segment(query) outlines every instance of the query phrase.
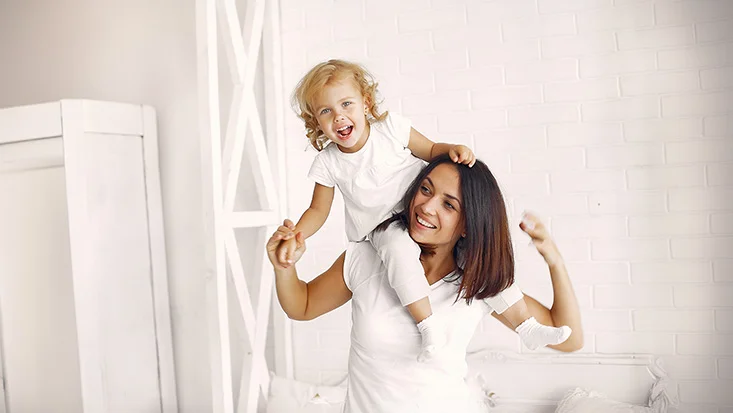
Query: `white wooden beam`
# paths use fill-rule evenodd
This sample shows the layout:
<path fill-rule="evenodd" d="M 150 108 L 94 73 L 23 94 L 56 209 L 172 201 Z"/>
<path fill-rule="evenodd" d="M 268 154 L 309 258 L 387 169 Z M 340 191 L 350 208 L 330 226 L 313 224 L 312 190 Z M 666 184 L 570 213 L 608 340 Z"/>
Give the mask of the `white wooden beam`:
<path fill-rule="evenodd" d="M 243 84 L 245 70 L 246 52 L 236 5 L 235 0 L 216 0 L 221 23 L 219 27 L 222 32 L 222 43 L 226 53 L 233 82 L 234 86 Z"/>
<path fill-rule="evenodd" d="M 34 140 L 19 141 L 14 143 L 0 144 L 0 173 L 15 171 L 50 168 L 64 165 L 64 155 L 62 137 L 58 137 Z"/>
<path fill-rule="evenodd" d="M 265 19 L 265 0 L 249 0 L 247 7 L 247 13 L 245 16 L 244 33 L 250 34 L 246 44 L 248 58 L 246 62 L 244 80 L 243 84 L 247 90 L 251 90 L 254 84 L 254 79 L 257 72 L 257 65 L 262 38 L 263 26 Z"/>
<path fill-rule="evenodd" d="M 245 100 L 250 120 L 250 126 L 252 133 L 247 145 L 248 147 L 247 154 L 253 167 L 254 177 L 261 208 L 267 210 L 273 209 L 277 203 L 277 198 L 273 176 L 272 169 L 264 139 L 264 133 L 261 126 L 259 114 L 253 96 Z"/>
<path fill-rule="evenodd" d="M 156 115 L 153 107 L 143 106 L 143 149 L 145 172 L 150 253 L 153 279 L 153 295 L 156 338 L 158 353 L 159 376 L 162 413 L 178 413 L 178 407 L 175 380 L 174 358 L 169 297 L 167 264 L 164 237 L 164 227 L 160 180 Z"/>
<path fill-rule="evenodd" d="M 209 329 L 212 401 L 213 413 L 234 413 L 232 383 L 231 358 L 229 333 L 228 306 L 225 252 L 221 234 L 223 227 L 221 220 L 223 199 L 221 157 L 221 131 L 219 123 L 219 97 L 216 6 L 214 0 L 196 0 L 198 78 L 200 127 L 201 135 L 202 195 L 205 200 L 204 204 L 205 228 L 206 234 L 205 251 L 207 266 L 207 301 Z"/>
<path fill-rule="evenodd" d="M 233 229 L 226 229 L 224 236 L 229 265 L 232 275 L 232 279 L 238 299 L 240 310 L 244 321 L 247 338 L 252 349 L 252 359 L 253 363 L 260 357 L 263 362 L 258 364 L 258 368 L 262 371 L 257 371 L 254 364 L 250 368 L 252 374 L 257 373 L 261 378 L 262 374 L 268 376 L 266 361 L 264 362 L 264 351 L 260 354 L 254 352 L 257 323 L 257 317 L 252 306 L 250 292 L 246 280 L 241 258 Z M 240 391 L 240 401 L 243 395 Z M 243 377 L 246 370 L 242 370 Z"/>
<path fill-rule="evenodd" d="M 267 134 L 267 145 L 270 159 L 272 160 L 274 179 L 277 185 L 279 219 L 277 225 L 287 216 L 287 203 L 286 152 L 284 126 L 284 113 L 285 107 L 282 80 L 282 50 L 280 32 L 279 0 L 266 1 L 265 23 L 263 27 L 263 56 L 265 79 L 265 95 Z M 272 300 L 275 350 L 275 370 L 278 375 L 290 378 L 294 378 L 293 365 L 292 322 L 285 314 L 277 300 Z M 272 294 L 275 294 L 274 288 Z"/>
<path fill-rule="evenodd" d="M 58 137 L 62 136 L 62 126 L 60 117 L 58 115 L 60 111 L 60 102 L 53 102 L 34 105 L 22 106 L 4 109 L 0 113 L 0 144 L 45 138 Z"/>
<path fill-rule="evenodd" d="M 223 165 L 226 169 L 223 175 L 225 180 L 224 205 L 224 210 L 228 211 L 232 211 L 234 206 L 237 187 L 241 170 L 241 165 L 246 136 L 246 131 L 248 123 L 248 119 L 244 104 L 244 95 L 250 93 L 252 90 L 245 90 L 243 86 L 239 85 L 234 87 L 229 115 L 229 120 L 225 140 L 225 145 L 223 153 Z"/>
<path fill-rule="evenodd" d="M 79 361 L 83 411 L 88 412 L 103 412 L 105 407 L 104 377 L 100 367 L 104 365 L 103 360 L 103 348 L 99 331 L 94 328 L 98 326 L 99 293 L 95 289 L 95 283 L 88 279 L 90 275 L 88 269 L 93 258 L 88 255 L 94 250 L 89 246 L 90 237 L 85 236 L 84 232 L 89 216 L 87 199 L 91 199 L 87 186 L 83 184 L 85 180 L 83 138 L 84 133 L 83 122 L 83 109 L 81 101 L 65 102 L 61 108 L 62 118 L 65 119 L 64 146 L 65 181 L 67 194 L 71 264 L 74 281 L 74 299 L 79 354 L 84 354 Z M 87 278 L 87 282 L 79 282 L 82 277 Z"/>
<path fill-rule="evenodd" d="M 121 135 L 138 136 L 142 136 L 144 130 L 143 117 L 141 114 L 141 106 L 115 102 L 109 102 L 84 100 L 83 105 L 85 117 L 83 126 L 85 132 Z"/>
<path fill-rule="evenodd" d="M 257 304 L 256 323 L 251 341 L 252 355 L 251 361 L 250 376 L 248 380 L 244 380 L 244 375 L 241 382 L 238 412 L 256 413 L 259 390 L 266 397 L 269 392 L 269 373 L 266 367 L 265 354 L 265 347 L 268 330 L 269 312 L 273 286 L 273 276 L 272 271 L 263 271 L 268 260 L 265 243 L 269 237 L 270 231 L 274 231 L 273 227 L 258 228 L 256 240 L 258 241 L 255 245 L 255 267 L 253 273 L 260 278 L 259 292 Z M 242 397 L 245 393 L 249 395 L 246 399 Z"/>
<path fill-rule="evenodd" d="M 227 219 L 229 224 L 234 228 L 252 228 L 256 227 L 277 225 L 279 222 L 279 212 L 274 210 L 269 211 L 238 211 L 229 213 Z"/>

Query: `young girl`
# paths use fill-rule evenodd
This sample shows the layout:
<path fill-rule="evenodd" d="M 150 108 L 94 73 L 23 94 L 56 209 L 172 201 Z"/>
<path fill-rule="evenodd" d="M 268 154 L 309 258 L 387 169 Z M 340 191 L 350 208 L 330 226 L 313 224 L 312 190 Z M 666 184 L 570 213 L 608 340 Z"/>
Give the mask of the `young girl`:
<path fill-rule="evenodd" d="M 380 113 L 376 102 L 377 85 L 372 76 L 360 65 L 340 60 L 330 60 L 314 66 L 300 81 L 293 94 L 293 105 L 305 125 L 307 138 L 318 152 L 308 175 L 316 182 L 310 206 L 292 229 L 307 239 L 322 226 L 329 214 L 336 186 L 341 191 L 345 206 L 346 230 L 349 241 L 370 240 L 387 269 L 387 280 L 416 323 L 422 338 L 422 348 L 417 360 L 424 361 L 432 359 L 445 343 L 445 326 L 433 316 L 428 296 L 430 290 L 420 260 L 420 248 L 406 232 L 393 225 L 382 231 L 372 232 L 376 226 L 396 212 L 395 208 L 411 183 L 428 161 L 437 156 L 447 153 L 454 162 L 473 166 L 476 157 L 467 146 L 432 142 L 413 128 L 408 120 L 395 114 Z M 540 324 L 531 316 L 519 288 L 513 285 L 485 301 L 510 321 L 527 347 L 531 349 L 564 342 L 570 335 L 569 327 L 554 328 Z M 288 266 L 297 243 L 292 236 L 281 241 L 276 254 L 281 265 Z M 421 228 L 427 231 L 439 229 L 440 221 L 426 215 L 415 217 Z M 441 208 L 461 209 L 458 200 L 447 200 Z"/>

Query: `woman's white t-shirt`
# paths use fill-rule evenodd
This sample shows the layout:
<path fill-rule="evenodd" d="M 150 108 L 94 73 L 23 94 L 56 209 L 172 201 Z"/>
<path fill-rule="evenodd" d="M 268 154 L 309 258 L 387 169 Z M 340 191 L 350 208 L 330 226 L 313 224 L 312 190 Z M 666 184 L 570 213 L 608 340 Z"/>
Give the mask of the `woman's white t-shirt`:
<path fill-rule="evenodd" d="M 317 183 L 329 187 L 337 187 L 343 196 L 345 212 L 347 238 L 351 241 L 360 241 L 380 223 L 391 216 L 392 212 L 406 192 L 410 184 L 423 168 L 426 162 L 414 156 L 408 148 L 411 126 L 409 119 L 390 113 L 384 120 L 371 122 L 369 138 L 365 144 L 359 151 L 352 153 L 341 152 L 336 144 L 330 144 L 317 154 L 307 175 Z"/>
<path fill-rule="evenodd" d="M 446 281 L 447 277 L 431 285 L 430 299 L 434 316 L 442 318 L 448 327 L 448 344 L 439 362 L 418 363 L 416 359 L 420 349 L 421 338 L 413 320 L 389 284 L 385 268 L 370 242 L 349 243 L 344 264 L 344 280 L 352 294 L 352 319 L 351 344 L 348 367 L 348 388 L 344 413 L 351 413 L 417 413 L 478 412 L 478 402 L 471 396 L 464 380 L 467 370 L 466 349 L 480 321 L 491 310 L 480 299 L 467 306 L 465 299 L 456 301 L 458 283 Z"/>

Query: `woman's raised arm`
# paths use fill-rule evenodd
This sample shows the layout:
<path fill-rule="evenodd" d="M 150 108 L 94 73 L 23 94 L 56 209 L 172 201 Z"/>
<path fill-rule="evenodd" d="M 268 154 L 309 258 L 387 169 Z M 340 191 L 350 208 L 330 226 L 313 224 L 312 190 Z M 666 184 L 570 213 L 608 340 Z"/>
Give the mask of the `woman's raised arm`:
<path fill-rule="evenodd" d="M 543 223 L 532 214 L 526 213 L 520 227 L 532 238 L 532 242 L 545 260 L 549 268 L 554 297 L 552 307 L 548 308 L 533 298 L 525 295 L 525 300 L 529 310 L 539 323 L 556 327 L 566 325 L 572 329 L 572 334 L 566 341 L 558 345 L 548 346 L 554 349 L 567 352 L 576 351 L 583 347 L 583 331 L 579 307 L 574 290 L 566 269 L 564 261 L 555 243 Z M 511 328 L 511 324 L 501 316 L 494 313 L 495 317 Z"/>
<path fill-rule="evenodd" d="M 306 248 L 304 239 L 301 233 L 293 234 L 291 220 L 285 220 L 284 225 L 279 227 L 267 243 L 266 249 L 274 270 L 277 296 L 282 308 L 289 318 L 296 320 L 312 320 L 341 306 L 351 299 L 352 293 L 346 286 L 343 276 L 345 253 L 341 254 L 329 269 L 308 283 L 303 282 L 298 277 L 295 265 L 282 266 L 276 256 L 277 248 L 281 240 L 296 236 L 296 249 L 292 258 L 294 265 L 300 259 Z"/>

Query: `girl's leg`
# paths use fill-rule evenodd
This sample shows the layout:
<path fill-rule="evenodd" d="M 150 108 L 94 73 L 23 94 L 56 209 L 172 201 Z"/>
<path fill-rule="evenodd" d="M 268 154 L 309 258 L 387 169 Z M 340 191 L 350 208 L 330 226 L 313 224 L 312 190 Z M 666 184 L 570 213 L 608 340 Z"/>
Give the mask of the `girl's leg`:
<path fill-rule="evenodd" d="M 444 329 L 433 315 L 428 295 L 430 290 L 420 259 L 420 248 L 410 237 L 407 231 L 400 228 L 395 224 L 391 224 L 385 231 L 374 231 L 370 234 L 369 238 L 386 268 L 389 282 L 391 286 L 396 292 L 401 304 L 406 307 L 417 324 L 422 337 L 422 349 L 418 359 L 424 361 L 430 359 L 446 342 Z"/>
<path fill-rule="evenodd" d="M 531 314 L 523 298 L 523 294 L 517 285 L 513 285 L 493 297 L 487 298 L 486 301 L 497 313 L 505 317 L 515 329 L 525 346 L 531 350 L 534 350 L 540 347 L 559 344 L 567 340 L 571 333 L 571 329 L 567 326 L 557 327 L 547 326 L 539 323 Z"/>

